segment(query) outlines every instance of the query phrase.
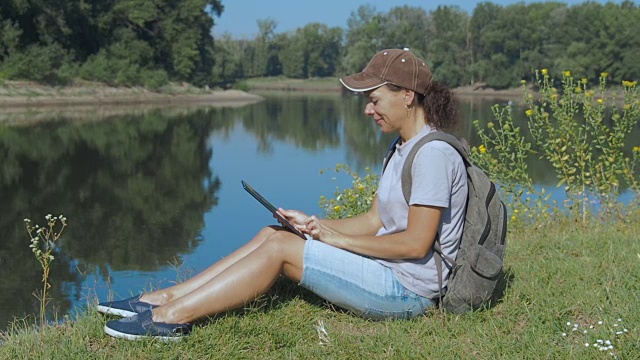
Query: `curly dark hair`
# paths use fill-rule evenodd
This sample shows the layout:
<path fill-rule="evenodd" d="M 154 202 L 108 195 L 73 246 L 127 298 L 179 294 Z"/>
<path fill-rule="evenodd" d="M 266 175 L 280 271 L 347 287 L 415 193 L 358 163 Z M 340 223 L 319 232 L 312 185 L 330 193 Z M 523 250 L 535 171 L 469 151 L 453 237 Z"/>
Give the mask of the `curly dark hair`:
<path fill-rule="evenodd" d="M 449 88 L 435 81 L 431 81 L 425 95 L 416 93 L 415 103 L 423 107 L 425 114 L 425 121 L 432 126 L 439 130 L 455 129 L 459 122 L 458 111 L 458 107 L 453 94 Z M 400 91 L 402 88 L 392 84 L 385 85 L 392 91 Z"/>

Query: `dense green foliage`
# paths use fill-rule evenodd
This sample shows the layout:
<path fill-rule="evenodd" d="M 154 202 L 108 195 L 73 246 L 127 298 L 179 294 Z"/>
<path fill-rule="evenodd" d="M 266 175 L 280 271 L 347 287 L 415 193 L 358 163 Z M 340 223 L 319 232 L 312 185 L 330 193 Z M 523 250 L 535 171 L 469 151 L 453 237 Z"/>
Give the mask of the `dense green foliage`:
<path fill-rule="evenodd" d="M 346 30 L 314 22 L 290 32 L 276 33 L 277 21 L 269 18 L 258 20 L 259 33 L 252 39 L 234 39 L 227 33 L 214 40 L 211 33 L 214 15 L 222 16 L 222 0 L 164 0 L 152 1 L 112 0 L 103 2 L 71 0 L 41 1 L 7 0 L 0 5 L 0 79 L 25 79 L 43 82 L 64 83 L 72 79 L 81 78 L 117 85 L 143 85 L 156 89 L 171 80 L 191 82 L 197 85 L 230 85 L 241 79 L 266 76 L 284 76 L 294 78 L 336 76 L 361 70 L 378 49 L 408 47 L 428 61 L 437 79 L 450 86 L 482 84 L 495 88 L 514 87 L 521 79 L 534 80 L 534 69 L 570 70 L 595 82 L 602 71 L 607 71 L 615 82 L 640 78 L 640 7 L 632 1 L 602 4 L 591 2 L 570 6 L 561 2 L 521 3 L 505 6 L 483 1 L 469 14 L 455 6 L 440 6 L 430 13 L 419 7 L 399 6 L 383 14 L 368 4 L 361 6 L 349 16 Z"/>
<path fill-rule="evenodd" d="M 213 15 L 220 15 L 223 9 L 221 2 L 216 0 L 137 1 L 129 0 L 91 1 L 66 0 L 40 1 L 7 0 L 0 5 L 0 78 L 21 79 L 60 83 L 76 77 L 118 85 L 144 85 L 155 88 L 171 79 L 199 84 L 209 83 L 214 62 L 213 41 L 210 32 L 213 25 Z"/>

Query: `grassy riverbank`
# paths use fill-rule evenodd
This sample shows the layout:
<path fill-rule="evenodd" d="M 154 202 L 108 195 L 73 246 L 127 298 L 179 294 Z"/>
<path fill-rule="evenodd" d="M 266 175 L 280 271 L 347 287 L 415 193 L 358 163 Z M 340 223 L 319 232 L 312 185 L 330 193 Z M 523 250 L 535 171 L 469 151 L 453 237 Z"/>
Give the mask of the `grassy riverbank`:
<path fill-rule="evenodd" d="M 150 341 L 132 342 L 114 339 L 104 334 L 102 329 L 108 318 L 89 310 L 81 312 L 77 319 L 38 333 L 19 324 L 3 335 L 0 358 L 21 359 L 59 358 L 63 359 L 150 359 L 305 358 L 360 359 L 364 358 L 495 359 L 603 359 L 607 358 L 634 359 L 640 351 L 640 244 L 640 215 L 636 212 L 631 221 L 613 224 L 582 224 L 561 221 L 545 228 L 523 228 L 510 232 L 507 259 L 508 287 L 501 302 L 490 310 L 460 316 L 435 312 L 411 321 L 383 322 L 366 321 L 328 307 L 317 297 L 293 285 L 283 284 L 241 314 L 232 314 L 198 323 L 191 337 L 175 344 Z M 596 340 L 611 341 L 612 349 L 598 350 Z"/>

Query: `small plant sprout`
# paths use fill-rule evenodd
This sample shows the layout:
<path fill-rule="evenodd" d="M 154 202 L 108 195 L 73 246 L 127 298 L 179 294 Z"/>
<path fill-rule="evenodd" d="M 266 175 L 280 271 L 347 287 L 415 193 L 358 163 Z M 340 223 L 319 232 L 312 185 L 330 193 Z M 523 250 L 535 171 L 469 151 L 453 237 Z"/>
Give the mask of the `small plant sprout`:
<path fill-rule="evenodd" d="M 317 325 L 315 326 L 319 339 L 319 345 L 326 345 L 330 346 L 331 344 L 331 340 L 328 333 L 322 320 L 319 320 Z"/>
<path fill-rule="evenodd" d="M 49 214 L 45 216 L 47 226 L 41 227 L 37 224 L 33 225 L 30 219 L 24 219 L 25 225 L 30 238 L 30 244 L 29 246 L 40 264 L 43 272 L 42 280 L 43 286 L 41 291 L 33 292 L 40 303 L 40 326 L 42 331 L 46 322 L 46 308 L 49 300 L 47 292 L 50 287 L 49 278 L 51 263 L 55 258 L 53 254 L 56 247 L 56 244 L 67 225 L 67 219 L 63 215 L 55 216 Z"/>

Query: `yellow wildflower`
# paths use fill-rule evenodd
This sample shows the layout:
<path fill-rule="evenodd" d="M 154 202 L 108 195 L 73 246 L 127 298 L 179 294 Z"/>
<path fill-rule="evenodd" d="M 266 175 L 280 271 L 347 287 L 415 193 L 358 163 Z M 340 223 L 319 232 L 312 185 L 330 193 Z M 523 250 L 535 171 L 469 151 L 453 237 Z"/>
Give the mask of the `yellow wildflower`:
<path fill-rule="evenodd" d="M 526 80 L 521 80 L 520 83 L 522 85 L 526 85 Z"/>
<path fill-rule="evenodd" d="M 548 69 L 545 68 L 541 70 L 542 75 L 544 75 L 544 76 L 548 75 Z"/>
<path fill-rule="evenodd" d="M 360 191 L 364 190 L 364 186 L 361 184 L 359 185 L 358 186 L 358 190 Z"/>
<path fill-rule="evenodd" d="M 604 99 L 600 98 L 598 99 L 597 100 L 598 104 L 603 104 L 604 103 Z"/>
<path fill-rule="evenodd" d="M 625 104 L 623 107 L 624 110 L 626 111 L 630 110 L 631 106 L 630 104 Z"/>
<path fill-rule="evenodd" d="M 341 211 L 341 206 L 339 205 L 337 205 L 333 207 L 333 209 L 336 213 L 337 212 Z"/>
<path fill-rule="evenodd" d="M 593 90 L 589 90 L 585 92 L 585 96 L 588 97 L 592 97 L 594 95 L 594 91 Z"/>
<path fill-rule="evenodd" d="M 571 71 L 567 71 L 569 70 L 565 71 L 564 70 L 563 75 L 566 77 L 570 77 L 571 75 Z"/>
<path fill-rule="evenodd" d="M 582 90 L 579 86 L 575 88 L 575 93 L 579 94 L 582 93 Z"/>
<path fill-rule="evenodd" d="M 517 218 L 514 214 L 511 218 L 512 221 L 516 221 L 517 219 Z"/>
<path fill-rule="evenodd" d="M 637 146 L 633 147 L 633 152 L 635 152 L 640 153 L 640 146 Z"/>
<path fill-rule="evenodd" d="M 558 94 L 552 94 L 551 97 L 552 100 L 556 100 L 558 98 Z"/>
<path fill-rule="evenodd" d="M 600 77 L 603 78 L 607 78 L 609 74 L 607 73 L 609 72 L 601 72 Z"/>
<path fill-rule="evenodd" d="M 623 80 L 622 83 L 623 86 L 626 87 L 632 88 L 636 86 L 637 84 L 637 82 L 635 81 L 627 81 Z"/>
<path fill-rule="evenodd" d="M 535 112 L 531 109 L 529 109 L 525 111 L 526 116 L 528 117 L 532 117 L 534 113 Z"/>
<path fill-rule="evenodd" d="M 588 83 L 588 79 L 586 78 L 582 78 L 581 81 L 582 84 L 586 84 Z"/>
<path fill-rule="evenodd" d="M 486 147 L 482 144 L 478 147 L 478 150 L 481 151 L 479 152 L 483 154 L 487 152 L 487 151 Z"/>

